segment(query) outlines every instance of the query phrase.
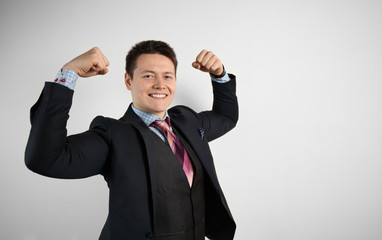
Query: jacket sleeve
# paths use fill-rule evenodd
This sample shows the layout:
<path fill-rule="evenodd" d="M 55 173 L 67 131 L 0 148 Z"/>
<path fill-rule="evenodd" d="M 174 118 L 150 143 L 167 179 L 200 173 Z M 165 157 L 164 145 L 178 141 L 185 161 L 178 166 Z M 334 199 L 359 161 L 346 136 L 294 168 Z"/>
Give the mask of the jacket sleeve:
<path fill-rule="evenodd" d="M 73 178 L 82 178 L 102 173 L 103 168 L 107 158 L 109 146 L 109 139 L 110 130 L 109 123 L 104 117 L 98 117 L 94 119 L 89 130 L 85 132 L 71 136 L 67 136 L 66 124 L 69 117 L 69 111 L 72 103 L 73 91 L 66 87 L 53 83 L 47 82 L 37 102 L 31 109 L 31 129 L 25 152 L 25 164 L 31 170 L 42 175 L 51 177 L 72 179 Z"/>
<path fill-rule="evenodd" d="M 199 114 L 201 118 L 202 122 L 203 129 L 208 140 L 211 141 L 223 135 L 235 127 L 239 117 L 238 104 L 236 93 L 236 78 L 233 74 L 229 74 L 231 80 L 226 83 L 222 83 L 212 82 L 213 90 L 213 105 L 212 110 L 202 112 Z"/>

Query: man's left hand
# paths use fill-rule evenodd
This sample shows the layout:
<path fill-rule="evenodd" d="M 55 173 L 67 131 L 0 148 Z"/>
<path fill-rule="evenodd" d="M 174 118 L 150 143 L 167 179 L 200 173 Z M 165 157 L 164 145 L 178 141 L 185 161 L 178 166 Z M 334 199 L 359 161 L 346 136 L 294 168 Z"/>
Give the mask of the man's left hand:
<path fill-rule="evenodd" d="M 224 69 L 221 61 L 213 52 L 205 50 L 202 50 L 196 58 L 196 61 L 192 63 L 192 66 L 197 69 L 201 70 L 201 71 L 210 73 L 217 76 L 221 75 L 223 73 Z"/>

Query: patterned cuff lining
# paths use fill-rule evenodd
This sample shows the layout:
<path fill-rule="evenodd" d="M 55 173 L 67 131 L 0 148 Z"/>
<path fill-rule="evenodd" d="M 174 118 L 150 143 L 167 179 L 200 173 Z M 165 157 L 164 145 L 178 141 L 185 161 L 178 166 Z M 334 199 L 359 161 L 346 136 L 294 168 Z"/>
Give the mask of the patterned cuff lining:
<path fill-rule="evenodd" d="M 73 91 L 77 80 L 79 76 L 77 74 L 74 70 L 66 69 L 58 72 L 54 81 L 55 82 L 59 84 L 67 87 L 71 89 Z"/>

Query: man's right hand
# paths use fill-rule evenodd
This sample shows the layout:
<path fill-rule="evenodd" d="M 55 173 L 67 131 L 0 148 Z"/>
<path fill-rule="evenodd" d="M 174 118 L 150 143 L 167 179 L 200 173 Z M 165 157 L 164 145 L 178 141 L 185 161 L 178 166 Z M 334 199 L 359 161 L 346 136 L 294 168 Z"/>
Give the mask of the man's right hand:
<path fill-rule="evenodd" d="M 110 64 L 106 57 L 104 55 L 98 47 L 95 47 L 77 57 L 72 60 L 63 66 L 62 70 L 69 69 L 73 70 L 81 77 L 89 77 L 97 75 L 103 75 L 107 73 L 108 72 L 108 68 L 107 68 Z"/>

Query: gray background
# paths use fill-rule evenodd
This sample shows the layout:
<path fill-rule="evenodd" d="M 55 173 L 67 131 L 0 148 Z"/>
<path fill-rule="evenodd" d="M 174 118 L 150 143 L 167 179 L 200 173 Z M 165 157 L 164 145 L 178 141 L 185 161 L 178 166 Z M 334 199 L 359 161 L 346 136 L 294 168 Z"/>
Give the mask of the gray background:
<path fill-rule="evenodd" d="M 212 95 L 208 76 L 192 68 L 191 63 L 202 48 L 214 51 L 222 60 L 228 71 L 237 74 L 240 106 L 240 120 L 236 128 L 224 137 L 211 143 L 221 184 L 238 225 L 236 239 L 287 240 L 360 240 L 382 239 L 382 59 L 382 2 L 369 0 L 349 1 L 222 1 L 169 1 L 101 1 L 97 0 L 39 1 L 2 0 L 0 7 L 1 128 L 0 185 L 0 239 L 53 239 L 58 240 L 97 239 L 107 215 L 108 191 L 106 184 L 101 176 L 78 180 L 61 180 L 42 177 L 27 170 L 23 157 L 29 130 L 29 109 L 37 99 L 45 81 L 51 81 L 63 64 L 94 46 L 99 46 L 111 62 L 109 75 L 79 80 L 68 126 L 69 134 L 85 131 L 95 116 L 100 114 L 117 118 L 121 117 L 131 99 L 123 83 L 124 57 L 131 46 L 137 42 L 148 39 L 159 39 L 169 42 L 174 48 L 179 58 L 178 87 L 174 104 L 188 104 L 196 110 L 210 109 Z"/>

